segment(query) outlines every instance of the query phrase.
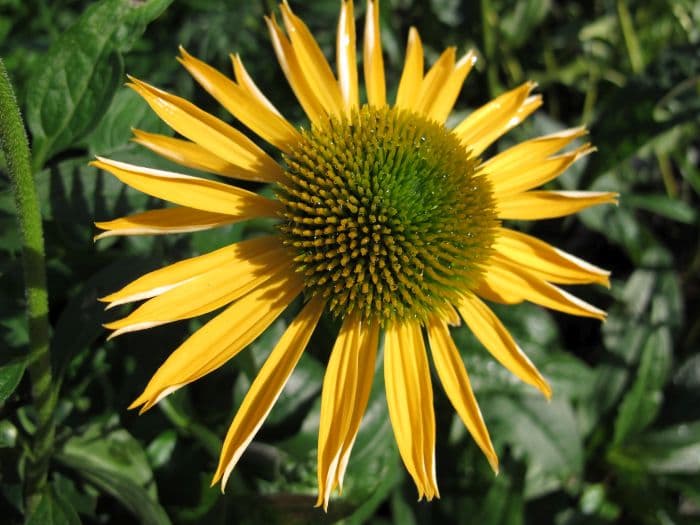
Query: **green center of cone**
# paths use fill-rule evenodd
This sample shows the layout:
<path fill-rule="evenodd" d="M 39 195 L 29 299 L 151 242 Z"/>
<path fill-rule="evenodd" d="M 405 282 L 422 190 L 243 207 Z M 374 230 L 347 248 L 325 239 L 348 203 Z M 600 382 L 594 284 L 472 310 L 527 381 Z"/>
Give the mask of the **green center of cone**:
<path fill-rule="evenodd" d="M 296 252 L 296 268 L 304 277 L 307 294 L 327 297 L 329 310 L 341 317 L 353 312 L 380 322 L 411 319 L 425 320 L 430 314 L 444 312 L 460 293 L 474 286 L 490 253 L 497 221 L 491 183 L 477 171 L 479 163 L 449 130 L 414 113 L 402 110 L 364 106 L 347 118 L 333 119 L 302 133 L 302 138 L 285 158 L 288 180 L 280 188 L 278 196 L 285 207 L 280 228 L 284 242 Z"/>

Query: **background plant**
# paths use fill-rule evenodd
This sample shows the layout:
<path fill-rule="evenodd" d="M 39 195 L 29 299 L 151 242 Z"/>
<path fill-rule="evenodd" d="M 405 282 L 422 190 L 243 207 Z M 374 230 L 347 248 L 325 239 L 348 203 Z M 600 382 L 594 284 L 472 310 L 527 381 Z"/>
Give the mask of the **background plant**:
<path fill-rule="evenodd" d="M 275 2 L 167 0 L 38 1 L 0 0 L 0 53 L 24 115 L 31 146 L 31 166 L 43 220 L 51 338 L 51 421 L 55 423 L 47 481 L 27 508 L 24 494 L 36 469 L 38 411 L 36 383 L 26 371 L 29 352 L 22 247 L 10 177 L 11 156 L 0 156 L 0 514 L 11 523 L 230 523 L 410 523 L 548 524 L 691 524 L 700 521 L 700 333 L 700 235 L 698 210 L 700 187 L 700 3 L 696 0 L 598 0 L 594 2 L 533 0 L 385 0 L 382 4 L 382 26 L 390 86 L 396 86 L 409 25 L 417 25 L 431 59 L 447 45 L 476 49 L 482 55 L 459 100 L 460 117 L 492 96 L 529 78 L 538 81 L 546 106 L 498 146 L 569 126 L 587 124 L 599 152 L 576 164 L 555 184 L 562 189 L 614 190 L 622 194 L 620 208 L 594 208 L 573 219 L 537 222 L 535 234 L 613 271 L 612 290 L 584 289 L 586 298 L 609 309 L 607 324 L 563 316 L 525 305 L 496 311 L 553 384 L 554 400 L 548 404 L 497 367 L 465 329 L 455 333 L 503 464 L 499 477 L 493 475 L 437 388 L 438 470 L 442 499 L 431 504 L 418 503 L 397 457 L 378 374 L 370 407 L 351 462 L 343 496 L 333 501 L 328 516 L 314 508 L 316 430 L 323 370 L 337 326 L 328 318 L 322 323 L 286 390 L 232 477 L 226 496 L 208 486 L 223 434 L 246 388 L 287 321 L 282 319 L 231 364 L 170 397 L 148 415 L 138 417 L 125 409 L 163 359 L 202 319 L 106 341 L 101 324 L 117 315 L 103 310 L 96 298 L 150 269 L 248 236 L 266 226 L 254 223 L 185 236 L 93 241 L 93 222 L 145 209 L 148 199 L 86 165 L 96 153 L 144 165 L 172 167 L 129 141 L 132 127 L 168 133 L 137 96 L 122 87 L 125 71 L 186 97 L 227 118 L 174 60 L 178 44 L 224 71 L 230 70 L 229 52 L 240 52 L 250 72 L 287 116 L 302 124 L 302 114 L 274 61 L 262 16 L 275 9 Z M 338 0 L 293 3 L 330 56 L 334 39 Z"/>

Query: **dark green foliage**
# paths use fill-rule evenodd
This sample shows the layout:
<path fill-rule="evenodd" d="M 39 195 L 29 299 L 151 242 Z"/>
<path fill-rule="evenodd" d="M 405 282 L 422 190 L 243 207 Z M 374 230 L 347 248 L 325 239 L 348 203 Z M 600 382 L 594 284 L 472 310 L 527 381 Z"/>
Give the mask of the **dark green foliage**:
<path fill-rule="evenodd" d="M 150 269 L 271 229 L 264 220 L 190 235 L 92 241 L 93 223 L 160 205 L 86 165 L 97 154 L 150 166 L 178 169 L 129 142 L 131 126 L 162 133 L 167 130 L 136 95 L 122 87 L 127 72 L 187 98 L 224 119 L 230 119 L 174 61 L 178 45 L 230 75 L 229 52 L 239 52 L 250 73 L 284 115 L 298 125 L 306 122 L 276 63 L 262 18 L 276 2 L 168 0 L 36 1 L 0 0 L 0 51 L 27 120 L 45 232 L 55 381 L 60 385 L 56 437 L 48 483 L 32 516 L 25 515 L 22 491 L 36 419 L 31 407 L 31 386 L 24 370 L 27 336 L 19 236 L 5 160 L 0 157 L 0 511 L 3 523 L 57 524 L 96 523 L 356 523 L 387 524 L 470 523 L 489 525 L 694 524 L 700 521 L 700 217 L 697 210 L 700 199 L 700 6 L 696 0 L 481 0 L 383 0 L 381 12 L 389 100 L 396 91 L 409 26 L 419 28 L 430 65 L 448 44 L 481 54 L 460 96 L 452 124 L 494 95 L 532 78 L 545 100 L 544 109 L 507 135 L 487 156 L 522 139 L 585 123 L 599 152 L 579 162 L 549 187 L 620 192 L 620 206 L 593 208 L 575 218 L 518 225 L 560 247 L 613 271 L 611 291 L 589 287 L 574 291 L 610 312 L 606 323 L 554 314 L 528 304 L 494 309 L 553 386 L 553 401 L 548 403 L 497 365 L 464 326 L 453 330 L 502 463 L 495 478 L 435 380 L 437 427 L 437 475 L 442 498 L 429 504 L 416 502 L 416 492 L 398 457 L 384 399 L 382 370 L 379 364 L 368 412 L 351 457 L 343 495 L 332 499 L 328 515 L 313 507 L 316 487 L 315 452 L 323 371 L 339 324 L 330 316 L 324 318 L 282 396 L 233 474 L 225 495 L 209 485 L 226 429 L 258 369 L 297 310 L 298 303 L 234 361 L 175 394 L 141 417 L 125 410 L 167 355 L 205 320 L 171 325 L 106 341 L 101 323 L 117 318 L 120 312 L 104 312 L 95 300 Z M 291 1 L 292 6 L 310 26 L 328 57 L 332 57 L 339 0 Z M 364 15 L 364 2 L 357 1 L 357 17 Z"/>

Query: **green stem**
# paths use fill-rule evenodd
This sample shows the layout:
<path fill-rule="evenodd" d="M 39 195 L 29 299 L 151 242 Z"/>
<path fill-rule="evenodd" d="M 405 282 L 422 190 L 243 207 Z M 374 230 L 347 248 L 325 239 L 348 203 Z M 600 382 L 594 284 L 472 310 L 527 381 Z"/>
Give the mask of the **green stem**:
<path fill-rule="evenodd" d="M 640 73 L 644 67 L 641 49 L 634 27 L 632 19 L 625 0 L 617 0 L 617 10 L 619 20 L 626 46 L 633 73 Z"/>
<path fill-rule="evenodd" d="M 46 280 L 44 242 L 39 202 L 30 165 L 30 153 L 27 138 L 10 80 L 2 60 L 0 60 L 0 144 L 5 156 L 9 175 L 12 181 L 22 242 L 24 277 L 25 281 L 29 339 L 29 351 L 27 362 L 32 388 L 32 394 L 37 420 L 36 430 L 33 438 L 32 453 L 26 474 L 25 493 L 28 514 L 32 512 L 39 500 L 47 479 L 47 474 L 55 433 L 54 413 L 56 398 L 52 385 L 52 378 L 49 343 L 48 298 Z"/>
<path fill-rule="evenodd" d="M 500 90 L 498 79 L 498 72 L 496 60 L 496 36 L 494 32 L 496 25 L 493 19 L 494 15 L 489 0 L 481 0 L 480 6 L 481 8 L 481 17 L 483 36 L 483 44 L 487 70 L 487 78 L 490 97 L 493 98 L 499 94 Z"/>

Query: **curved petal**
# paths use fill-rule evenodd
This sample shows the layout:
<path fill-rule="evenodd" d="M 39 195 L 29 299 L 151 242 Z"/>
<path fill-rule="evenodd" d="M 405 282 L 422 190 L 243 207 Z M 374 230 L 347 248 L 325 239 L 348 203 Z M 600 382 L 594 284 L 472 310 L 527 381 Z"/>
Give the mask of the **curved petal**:
<path fill-rule="evenodd" d="M 119 305 L 154 297 L 218 267 L 234 265 L 241 261 L 256 257 L 263 253 L 276 250 L 281 247 L 280 240 L 273 236 L 266 236 L 258 238 L 239 242 L 219 249 L 209 253 L 180 261 L 146 274 L 130 283 L 118 291 L 101 298 L 100 301 L 109 303 L 107 309 Z"/>
<path fill-rule="evenodd" d="M 336 58 L 338 73 L 338 81 L 347 115 L 359 105 L 358 74 L 357 70 L 356 47 L 356 36 L 353 0 L 346 0 L 341 3 L 341 9 L 338 24 L 336 46 Z"/>
<path fill-rule="evenodd" d="M 353 406 L 350 412 L 350 422 L 340 450 L 339 462 L 336 474 L 336 480 L 342 492 L 343 480 L 350 454 L 369 400 L 374 375 L 380 326 L 376 323 L 363 322 L 360 333 L 360 339 L 357 356 L 358 366 L 358 374 L 356 392 Z"/>
<path fill-rule="evenodd" d="M 489 175 L 495 186 L 499 187 L 508 183 L 509 176 L 520 169 L 529 169 L 545 161 L 575 140 L 587 134 L 587 130 L 581 126 L 528 140 L 515 145 L 496 155 L 483 163 L 482 167 Z"/>
<path fill-rule="evenodd" d="M 94 241 L 104 238 L 114 236 L 156 235 L 191 232 L 206 230 L 237 222 L 247 217 L 238 218 L 232 215 L 214 213 L 183 207 L 177 207 L 149 211 L 128 216 L 109 221 L 94 222 L 96 226 L 105 231 L 95 236 Z"/>
<path fill-rule="evenodd" d="M 562 284 L 579 284 L 598 283 L 610 288 L 609 277 L 610 273 L 570 254 L 554 247 L 532 236 L 506 228 L 498 228 L 493 247 L 497 253 L 506 258 L 513 264 L 517 264 L 523 269 L 539 278 L 550 282 Z"/>
<path fill-rule="evenodd" d="M 368 0 L 365 22 L 364 35 L 364 46 L 363 53 L 365 85 L 369 104 L 380 108 L 386 106 L 386 91 L 384 67 L 382 53 L 381 36 L 379 22 L 379 0 Z"/>
<path fill-rule="evenodd" d="M 230 54 L 236 81 L 243 90 L 251 97 L 267 108 L 275 115 L 282 116 L 279 111 L 262 92 L 257 86 L 245 68 L 239 54 Z"/>
<path fill-rule="evenodd" d="M 429 369 L 422 336 L 419 325 L 415 323 L 394 323 L 385 329 L 385 342 L 384 369 L 387 400 L 390 418 L 401 457 L 406 467 L 416 484 L 420 499 L 424 496 L 429 500 L 439 495 L 435 474 L 435 426 L 432 391 Z"/>
<path fill-rule="evenodd" d="M 181 57 L 177 57 L 180 62 L 197 81 L 207 91 L 225 108 L 245 125 L 262 138 L 282 151 L 288 152 L 290 144 L 298 140 L 299 135 L 295 128 L 283 118 L 269 109 L 266 105 L 262 104 L 255 98 L 250 97 L 247 92 L 216 69 L 190 55 L 184 48 L 180 46 Z"/>
<path fill-rule="evenodd" d="M 212 485 L 221 480 L 223 491 L 230 475 L 243 452 L 255 435 L 274 404 L 301 356 L 317 324 L 325 305 L 324 300 L 317 296 L 310 300 L 289 326 L 257 375 L 237 412 L 225 438 L 218 466 L 212 481 Z"/>
<path fill-rule="evenodd" d="M 424 58 L 421 40 L 418 31 L 412 26 L 409 31 L 405 60 L 403 70 L 397 92 L 395 105 L 397 108 L 415 110 L 420 93 L 423 78 Z"/>
<path fill-rule="evenodd" d="M 295 54 L 292 45 L 284 34 L 274 18 L 265 17 L 265 19 L 278 61 L 291 87 L 309 119 L 313 124 L 318 123 L 325 114 L 324 108 L 320 100 L 307 81 Z"/>
<path fill-rule="evenodd" d="M 361 321 L 359 316 L 349 316 L 343 324 L 329 361 L 324 379 L 318 441 L 318 497 L 316 505 L 327 508 L 332 490 L 339 485 L 341 492 L 344 474 L 347 467 L 349 456 L 360 426 L 361 420 L 368 402 L 374 374 L 379 331 L 379 324 Z"/>
<path fill-rule="evenodd" d="M 541 102 L 540 97 L 527 98 L 536 85 L 532 82 L 528 82 L 516 88 L 501 95 L 474 111 L 453 130 L 465 146 L 471 149 L 474 156 L 478 156 L 493 142 L 521 121 L 527 112 L 535 109 Z"/>
<path fill-rule="evenodd" d="M 453 406 L 475 441 L 487 458 L 494 472 L 498 474 L 498 458 L 491 441 L 488 431 L 472 389 L 466 369 L 445 322 L 433 316 L 427 323 L 427 329 L 435 367 L 444 389 Z"/>
<path fill-rule="evenodd" d="M 219 119 L 207 113 L 186 100 L 163 91 L 130 76 L 131 83 L 127 84 L 142 97 L 163 121 L 180 134 L 228 162 L 247 170 L 259 172 L 261 178 L 268 182 L 277 182 L 283 180 L 284 174 L 280 166 L 258 146 L 242 133 Z"/>
<path fill-rule="evenodd" d="M 336 476 L 342 445 L 350 423 L 350 416 L 355 400 L 359 368 L 357 360 L 359 344 L 360 318 L 357 314 L 349 314 L 344 320 L 330 356 L 325 372 L 322 391 L 318 439 L 318 498 L 315 506 L 323 506 L 326 511 Z"/>
<path fill-rule="evenodd" d="M 269 279 L 292 272 L 291 260 L 286 254 L 284 248 L 279 248 L 248 259 L 242 259 L 233 264 L 218 267 L 191 279 L 170 290 L 164 292 L 144 303 L 124 318 L 105 324 L 106 329 L 114 330 L 109 339 L 122 334 L 206 314 L 234 301 L 247 294 Z"/>
<path fill-rule="evenodd" d="M 543 393 L 547 399 L 551 398 L 551 388 L 534 365 L 515 342 L 507 330 L 496 316 L 479 298 L 472 294 L 468 294 L 463 296 L 457 307 L 465 322 L 476 337 L 492 355 L 499 362 L 512 373 L 526 383 L 532 385 Z"/>
<path fill-rule="evenodd" d="M 502 219 L 525 220 L 537 220 L 561 217 L 577 213 L 589 207 L 601 204 L 617 204 L 619 194 L 612 192 L 562 191 L 530 191 L 521 193 L 505 195 L 496 194 L 498 218 Z"/>
<path fill-rule="evenodd" d="M 436 94 L 428 106 L 427 116 L 436 121 L 444 124 L 452 110 L 466 78 L 477 60 L 476 54 L 472 51 L 470 51 L 460 59 L 452 69 L 444 80 Z"/>
<path fill-rule="evenodd" d="M 276 217 L 281 208 L 280 203 L 236 187 L 209 180 L 161 170 L 152 169 L 98 157 L 98 161 L 92 161 L 90 165 L 109 172 L 126 184 L 146 194 L 183 206 L 205 211 L 230 215 L 239 218 Z"/>
<path fill-rule="evenodd" d="M 301 19 L 294 15 L 286 0 L 280 6 L 284 23 L 291 42 L 292 48 L 301 69 L 309 85 L 318 98 L 328 114 L 338 117 L 344 114 L 344 105 L 341 93 L 333 73 L 323 53 L 308 28 Z"/>
<path fill-rule="evenodd" d="M 495 254 L 491 258 L 491 263 L 483 278 L 490 289 L 494 290 L 498 293 L 502 290 L 507 290 L 507 298 L 515 296 L 542 306 L 570 314 L 602 320 L 606 318 L 605 312 L 593 306 L 565 291 L 520 268 L 518 264 L 510 261 Z"/>
<path fill-rule="evenodd" d="M 168 394 L 218 368 L 242 350 L 262 333 L 280 314 L 303 289 L 303 283 L 297 275 L 290 272 L 288 274 L 265 282 L 259 287 L 234 303 L 194 333 L 172 353 L 156 372 L 141 395 L 130 405 L 130 409 L 141 406 L 141 413 L 147 410 Z"/>
<path fill-rule="evenodd" d="M 421 85 L 420 92 L 416 106 L 416 111 L 428 117 L 430 108 L 437 97 L 440 91 L 444 86 L 451 73 L 454 69 L 456 56 L 456 47 L 447 47 L 443 52 L 435 63 L 430 68 L 423 79 Z"/>
<path fill-rule="evenodd" d="M 488 177 L 492 182 L 494 193 L 498 195 L 502 195 L 522 192 L 530 190 L 557 178 L 575 162 L 584 156 L 596 150 L 589 144 L 585 144 L 575 150 L 536 162 L 524 163 L 499 172 L 487 171 Z"/>
<path fill-rule="evenodd" d="M 133 128 L 134 137 L 132 141 L 145 147 L 167 159 L 183 166 L 227 177 L 264 183 L 269 182 L 269 178 L 257 171 L 248 170 L 228 162 L 215 155 L 208 150 L 193 142 L 159 134 L 150 133 Z"/>

